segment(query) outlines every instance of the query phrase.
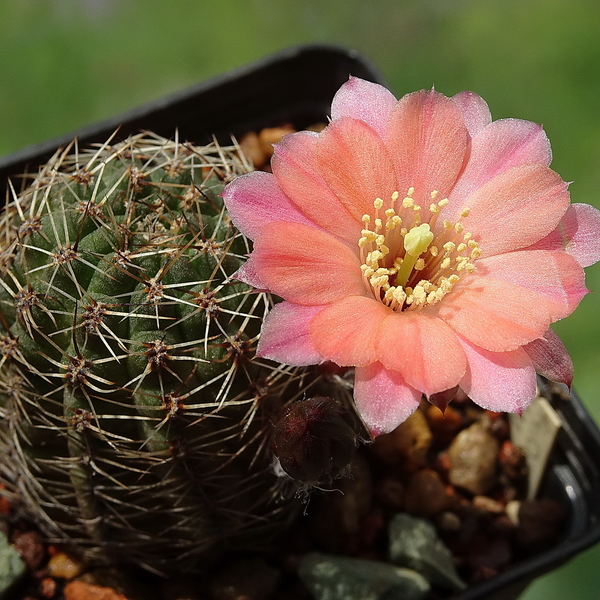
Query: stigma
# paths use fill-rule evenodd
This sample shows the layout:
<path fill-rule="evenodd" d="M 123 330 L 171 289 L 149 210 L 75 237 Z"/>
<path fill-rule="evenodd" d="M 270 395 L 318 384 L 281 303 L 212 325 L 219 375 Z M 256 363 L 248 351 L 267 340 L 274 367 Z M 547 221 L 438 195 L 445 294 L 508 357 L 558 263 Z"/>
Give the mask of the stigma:
<path fill-rule="evenodd" d="M 475 270 L 475 261 L 482 254 L 479 245 L 465 229 L 461 219 L 468 217 L 469 209 L 462 210 L 456 223 L 445 220 L 441 225 L 437 225 L 438 216 L 442 208 L 448 204 L 448 198 L 437 201 L 438 191 L 431 191 L 431 204 L 424 209 L 413 201 L 414 188 L 410 188 L 402 201 L 398 192 L 394 192 L 386 203 L 379 197 L 373 203 L 374 213 L 362 215 L 363 229 L 358 243 L 360 254 L 362 275 L 366 286 L 376 299 L 396 311 L 418 309 L 435 304 L 448 294 L 459 280 Z"/>

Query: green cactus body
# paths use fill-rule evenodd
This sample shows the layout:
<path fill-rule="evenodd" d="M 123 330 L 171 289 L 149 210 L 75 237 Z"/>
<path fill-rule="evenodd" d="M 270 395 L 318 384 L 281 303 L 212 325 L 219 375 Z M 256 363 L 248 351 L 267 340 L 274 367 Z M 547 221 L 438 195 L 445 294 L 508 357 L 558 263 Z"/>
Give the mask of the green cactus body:
<path fill-rule="evenodd" d="M 311 382 L 305 371 L 271 364 L 253 357 L 262 319 L 270 307 L 270 298 L 231 278 L 249 252 L 248 241 L 233 227 L 218 196 L 225 182 L 250 169 L 235 147 L 194 147 L 145 133 L 113 146 L 107 144 L 81 153 L 71 148 L 56 155 L 29 187 L 7 205 L 2 220 L 0 308 L 1 338 L 0 402 L 2 406 L 0 442 L 2 477 L 51 538 L 82 546 L 91 560 L 122 557 L 157 570 L 190 567 L 223 548 L 258 542 L 269 528 L 285 519 L 289 504 L 277 502 L 282 483 L 269 466 L 269 426 L 284 404 L 302 396 Z"/>

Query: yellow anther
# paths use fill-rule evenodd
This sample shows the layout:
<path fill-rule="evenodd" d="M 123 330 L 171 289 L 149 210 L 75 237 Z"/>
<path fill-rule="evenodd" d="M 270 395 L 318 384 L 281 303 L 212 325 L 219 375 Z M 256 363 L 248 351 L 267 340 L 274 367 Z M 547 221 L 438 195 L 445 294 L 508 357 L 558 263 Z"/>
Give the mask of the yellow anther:
<path fill-rule="evenodd" d="M 377 236 L 375 240 L 376 244 L 379 246 L 383 245 L 385 242 L 385 235 L 381 234 Z"/>
<path fill-rule="evenodd" d="M 447 252 L 451 252 L 455 250 L 456 246 L 456 244 L 450 241 L 444 244 L 443 247 Z"/>
<path fill-rule="evenodd" d="M 461 217 L 468 217 L 470 213 L 470 209 L 468 208 L 466 208 L 462 210 L 460 214 Z"/>
<path fill-rule="evenodd" d="M 361 248 L 362 248 L 366 245 L 367 241 L 367 238 L 365 237 L 361 237 L 358 242 L 358 246 Z"/>
<path fill-rule="evenodd" d="M 446 269 L 450 266 L 451 262 L 450 258 L 445 258 L 440 265 L 441 269 Z"/>
<path fill-rule="evenodd" d="M 407 228 L 402 228 L 400 232 L 402 236 L 405 236 L 407 234 L 408 230 Z"/>
<path fill-rule="evenodd" d="M 471 272 L 475 271 L 476 267 L 473 263 L 469 263 L 465 266 L 465 270 L 469 273 L 473 273 Z"/>
<path fill-rule="evenodd" d="M 454 274 L 449 277 L 450 284 L 454 284 L 459 281 L 459 276 L 455 274 Z"/>
<path fill-rule="evenodd" d="M 430 254 L 434 257 L 437 257 L 439 253 L 439 250 L 437 246 L 433 245 L 431 245 L 429 249 Z"/>
<path fill-rule="evenodd" d="M 427 297 L 427 302 L 428 304 L 432 304 L 436 302 L 437 300 L 437 291 L 433 291 L 429 293 Z"/>
<path fill-rule="evenodd" d="M 407 192 L 407 196 L 410 197 L 413 195 L 415 190 L 414 187 L 410 186 Z"/>
<path fill-rule="evenodd" d="M 390 251 L 389 247 L 384 244 L 381 244 L 380 246 L 380 250 L 383 255 L 386 256 L 388 255 Z"/>
<path fill-rule="evenodd" d="M 370 215 L 366 214 L 364 214 L 361 219 L 363 223 L 370 223 L 371 219 Z"/>
<path fill-rule="evenodd" d="M 429 209 L 432 214 L 438 214 L 439 212 L 439 208 L 436 204 L 432 203 L 431 202 Z"/>
<path fill-rule="evenodd" d="M 467 245 L 463 243 L 461 243 L 456 247 L 457 252 L 461 252 L 465 250 L 467 247 Z"/>
<path fill-rule="evenodd" d="M 425 267 L 425 263 L 424 259 L 420 258 L 415 262 L 414 269 L 418 271 L 420 271 L 424 269 Z"/>
<path fill-rule="evenodd" d="M 433 190 L 430 195 L 431 199 L 431 200 L 435 201 L 439 193 L 439 191 L 437 190 Z"/>
<path fill-rule="evenodd" d="M 394 202 L 398 199 L 399 195 L 399 193 L 398 191 L 394 191 L 391 196 L 391 200 Z"/>
<path fill-rule="evenodd" d="M 473 235 L 469 232 L 465 232 L 463 236 L 464 241 L 465 240 L 469 240 L 472 236 Z"/>
<path fill-rule="evenodd" d="M 382 208 L 383 204 L 383 200 L 380 198 L 376 198 L 373 204 L 374 204 L 375 209 L 379 210 L 380 209 Z"/>
<path fill-rule="evenodd" d="M 480 257 L 481 255 L 481 250 L 478 248 L 476 248 L 471 251 L 471 255 L 470 253 L 472 259 L 476 259 Z"/>
<path fill-rule="evenodd" d="M 378 218 L 376 219 L 375 220 L 375 228 L 376 232 L 380 230 L 382 227 L 382 220 Z"/>
<path fill-rule="evenodd" d="M 462 233 L 464 229 L 464 227 L 461 222 L 457 222 L 454 227 L 455 231 L 458 233 Z"/>
<path fill-rule="evenodd" d="M 449 230 L 453 228 L 453 224 L 449 221 L 444 219 L 443 224 L 444 229 Z"/>
<path fill-rule="evenodd" d="M 449 200 L 448 198 L 444 198 L 438 202 L 438 206 L 441 208 L 446 206 L 449 204 Z"/>
<path fill-rule="evenodd" d="M 469 240 L 468 242 L 468 246 L 471 248 L 476 248 L 478 247 L 478 243 L 474 240 Z"/>
<path fill-rule="evenodd" d="M 392 208 L 388 208 L 390 209 L 386 209 L 385 213 L 386 217 L 391 218 L 395 215 L 395 210 Z"/>
<path fill-rule="evenodd" d="M 414 206 L 414 200 L 410 197 L 408 196 L 404 198 L 402 204 L 404 208 L 409 208 L 413 206 Z"/>

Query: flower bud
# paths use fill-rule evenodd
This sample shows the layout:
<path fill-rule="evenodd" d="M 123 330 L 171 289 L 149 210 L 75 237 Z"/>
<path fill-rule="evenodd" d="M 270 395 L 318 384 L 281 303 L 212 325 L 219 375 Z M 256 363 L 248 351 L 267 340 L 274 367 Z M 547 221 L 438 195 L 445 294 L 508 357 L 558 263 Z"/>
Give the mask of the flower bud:
<path fill-rule="evenodd" d="M 327 397 L 318 396 L 294 404 L 288 408 L 281 420 L 275 425 L 273 442 L 275 452 L 284 471 L 292 478 L 301 481 L 311 483 L 333 478 L 340 474 L 349 463 L 356 449 L 358 436 L 355 430 L 357 420 L 350 410 L 337 400 Z"/>

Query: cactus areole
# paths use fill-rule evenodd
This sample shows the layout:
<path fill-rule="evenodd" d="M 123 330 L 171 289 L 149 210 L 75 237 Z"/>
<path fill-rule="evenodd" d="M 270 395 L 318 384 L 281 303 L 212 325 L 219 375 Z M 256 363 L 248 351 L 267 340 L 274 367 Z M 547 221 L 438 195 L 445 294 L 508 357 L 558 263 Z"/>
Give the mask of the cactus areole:
<path fill-rule="evenodd" d="M 3 214 L 0 247 L 0 326 L 1 478 L 51 539 L 80 546 L 89 560 L 124 558 L 158 571 L 192 567 L 223 549 L 257 545 L 289 515 L 289 492 L 271 467 L 269 426 L 287 403 L 302 397 L 315 378 L 304 369 L 275 365 L 254 356 L 261 323 L 271 304 L 269 297 L 232 278 L 250 250 L 248 242 L 232 225 L 219 196 L 224 184 L 250 168 L 235 147 L 195 147 L 147 134 L 82 151 L 74 146 L 58 153 L 27 188 L 13 195 Z"/>

